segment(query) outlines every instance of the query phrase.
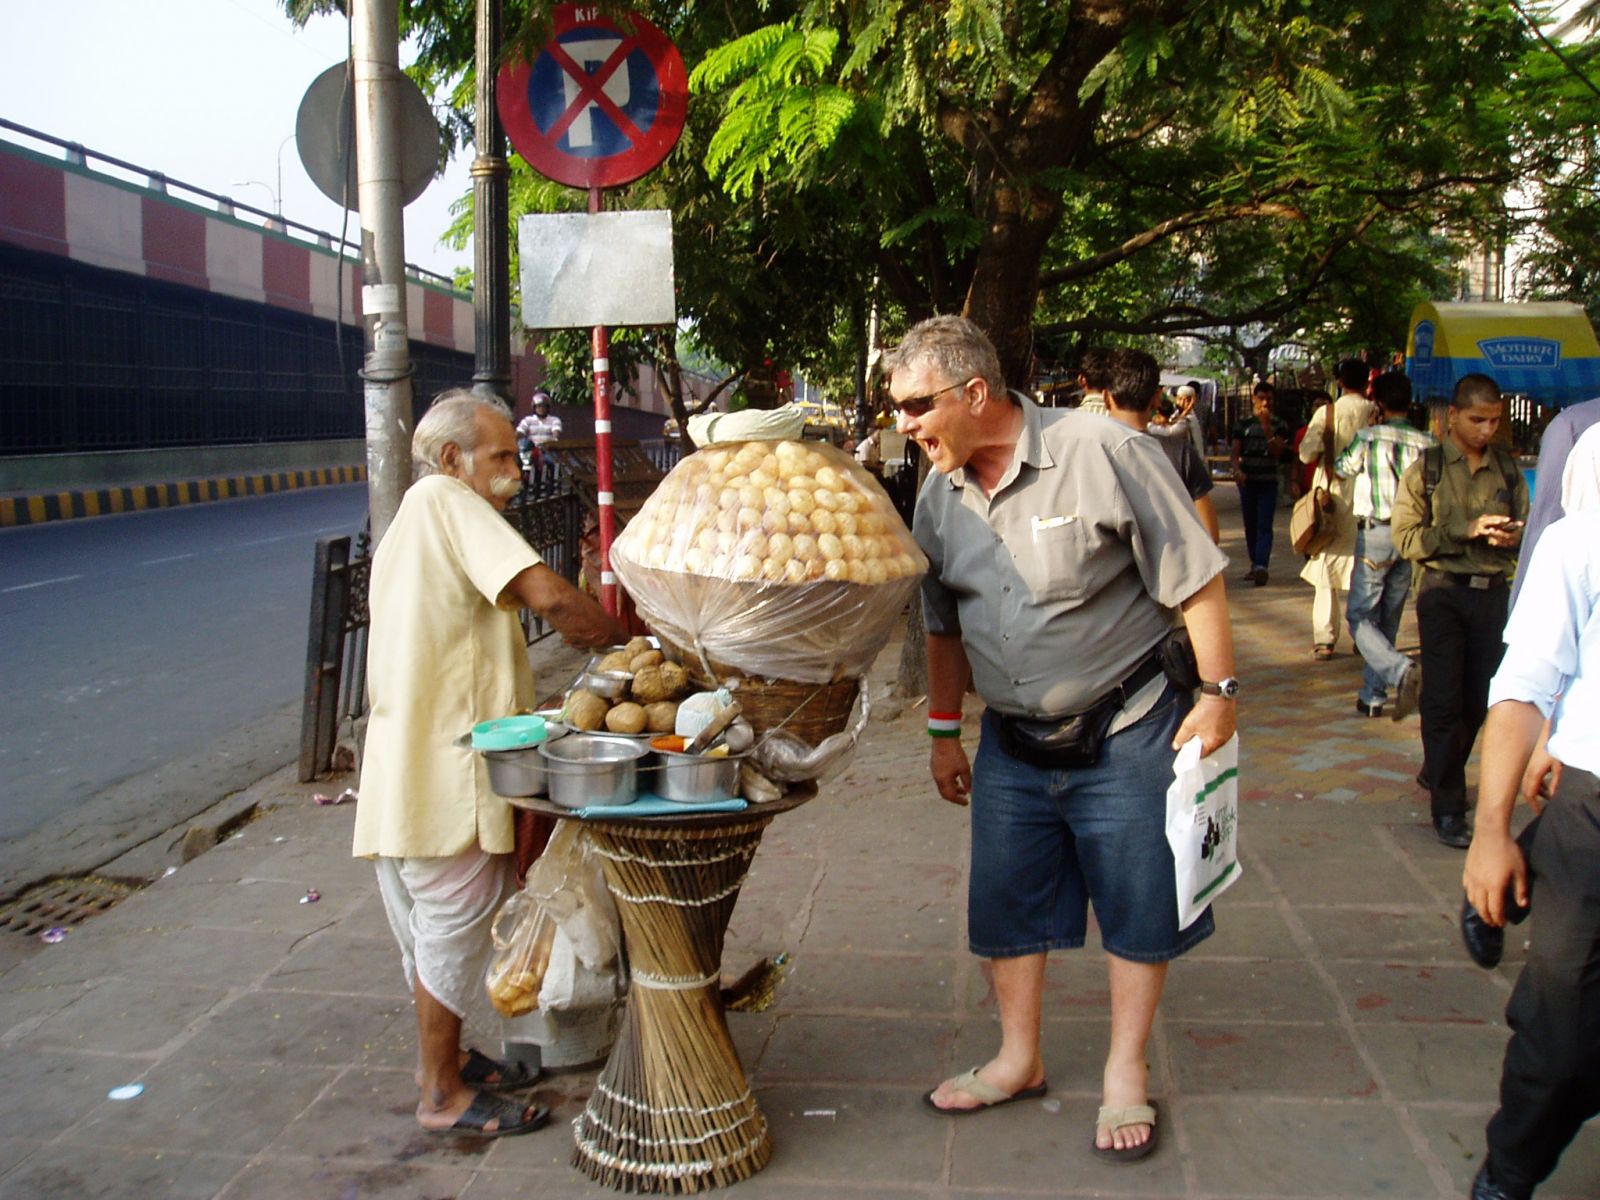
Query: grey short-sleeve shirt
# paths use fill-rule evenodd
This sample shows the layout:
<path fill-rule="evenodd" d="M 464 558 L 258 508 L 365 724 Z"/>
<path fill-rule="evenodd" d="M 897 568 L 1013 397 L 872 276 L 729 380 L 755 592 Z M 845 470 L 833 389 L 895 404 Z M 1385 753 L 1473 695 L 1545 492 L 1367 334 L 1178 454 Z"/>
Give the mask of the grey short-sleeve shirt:
<path fill-rule="evenodd" d="M 1174 624 L 1174 610 L 1224 569 L 1227 560 L 1212 542 L 1163 452 L 1153 439 L 1118 423 L 1069 410 L 1044 410 L 1018 396 L 1025 420 L 1012 465 L 990 498 L 963 471 L 930 473 L 917 500 L 913 534 L 931 563 L 922 591 L 929 632 L 961 635 L 979 695 L 999 712 L 1051 717 L 1080 711 L 1124 679 Z"/>

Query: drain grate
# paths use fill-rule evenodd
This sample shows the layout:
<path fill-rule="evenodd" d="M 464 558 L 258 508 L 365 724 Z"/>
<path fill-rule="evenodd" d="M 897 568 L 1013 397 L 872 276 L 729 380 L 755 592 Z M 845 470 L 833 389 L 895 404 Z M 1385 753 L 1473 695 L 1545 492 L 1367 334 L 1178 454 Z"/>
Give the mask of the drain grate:
<path fill-rule="evenodd" d="M 56 879 L 36 886 L 0 907 L 0 930 L 33 936 L 55 927 L 73 927 L 107 911 L 136 890 L 135 885 L 95 876 L 78 876 Z"/>

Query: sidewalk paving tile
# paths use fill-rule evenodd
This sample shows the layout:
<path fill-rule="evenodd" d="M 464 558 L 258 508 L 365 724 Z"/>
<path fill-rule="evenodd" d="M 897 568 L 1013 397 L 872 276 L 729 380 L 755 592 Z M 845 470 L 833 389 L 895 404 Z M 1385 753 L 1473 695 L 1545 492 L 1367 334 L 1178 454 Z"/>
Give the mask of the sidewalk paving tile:
<path fill-rule="evenodd" d="M 903 1017 L 890 1022 L 870 1017 L 810 1016 L 781 1014 L 761 1062 L 759 1077 L 762 1083 L 801 1080 L 872 1083 L 909 1087 L 937 1080 L 947 1064 L 955 1033 L 953 1022 Z"/>
<path fill-rule="evenodd" d="M 1378 1092 L 1378 1085 L 1362 1062 L 1355 1041 L 1335 1024 L 1264 1024 L 1179 1022 L 1168 1020 L 1166 1034 L 1178 1088 L 1186 1096 L 1249 1094 L 1314 1097 L 1333 1099 L 1370 1097 Z"/>
<path fill-rule="evenodd" d="M 190 987 L 175 981 L 158 983 L 141 980 L 112 979 L 85 988 L 77 999 L 31 1029 L 25 1041 L 31 1046 L 91 1049 L 99 1053 L 136 1055 L 156 1053 L 189 1030 L 197 1020 L 221 1005 L 231 993 L 220 987 Z"/>
<path fill-rule="evenodd" d="M 1419 1160 L 1415 1143 L 1397 1123 L 1393 1107 L 1377 1102 L 1340 1103 L 1251 1097 L 1185 1100 L 1181 1116 L 1200 1194 L 1211 1195 L 1267 1195 L 1275 1197 L 1425 1197 L 1439 1194 L 1427 1164 Z"/>
<path fill-rule="evenodd" d="M 257 1154 L 337 1076 L 337 1070 L 286 1064 L 247 1064 L 205 1061 L 181 1049 L 139 1076 L 145 1091 L 134 1099 L 119 1102 L 105 1099 L 105 1088 L 99 1091 L 100 1105 L 72 1131 L 73 1137 L 97 1144 L 145 1150 L 172 1150 L 195 1153 L 225 1148 L 229 1153 Z"/>
<path fill-rule="evenodd" d="M 880 1009 L 909 1014 L 947 1014 L 955 1010 L 958 977 L 955 956 L 898 956 L 815 952 L 808 950 L 796 959 L 783 981 L 780 998 L 785 1011 L 800 1012 L 822 1010 L 837 1012 Z"/>
<path fill-rule="evenodd" d="M 759 1087 L 757 1096 L 771 1128 L 775 1149 L 773 1161 L 763 1174 L 775 1182 L 809 1182 L 819 1189 L 837 1183 L 936 1184 L 942 1182 L 947 1122 L 909 1102 L 906 1089 L 783 1084 Z"/>
<path fill-rule="evenodd" d="M 3 1193 L 7 1200 L 52 1200 L 100 1196 L 159 1197 L 163 1200 L 206 1200 L 217 1195 L 248 1163 L 247 1157 L 212 1154 L 184 1154 L 167 1151 L 127 1151 L 90 1144 L 73 1145 L 70 1157 L 58 1157 L 29 1165 L 4 1181 Z"/>
<path fill-rule="evenodd" d="M 281 1157 L 250 1165 L 222 1194 L 221 1200 L 343 1200 L 347 1197 L 357 1197 L 361 1200 L 437 1200 L 441 1197 L 464 1197 L 474 1172 L 468 1167 L 436 1167 L 397 1163 L 363 1166 L 322 1163 L 315 1159 Z"/>
<path fill-rule="evenodd" d="M 1065 1096 L 1021 1103 L 968 1118 L 944 1118 L 952 1123 L 952 1186 L 973 1189 L 993 1186 L 1002 1193 L 1014 1189 L 1057 1195 L 1092 1195 L 1137 1197 L 1142 1200 L 1185 1195 L 1183 1155 L 1171 1152 L 1176 1141 L 1168 1107 L 1162 1103 L 1162 1145 L 1148 1158 L 1132 1163 L 1109 1163 L 1093 1156 L 1093 1139 L 1098 1097 Z"/>
<path fill-rule="evenodd" d="M 1359 1025 L 1356 1038 L 1378 1065 L 1387 1089 L 1400 1101 L 1451 1101 L 1477 1104 L 1497 1095 L 1501 1062 L 1508 1036 L 1504 1026 L 1429 1024 L 1410 1023 Z"/>

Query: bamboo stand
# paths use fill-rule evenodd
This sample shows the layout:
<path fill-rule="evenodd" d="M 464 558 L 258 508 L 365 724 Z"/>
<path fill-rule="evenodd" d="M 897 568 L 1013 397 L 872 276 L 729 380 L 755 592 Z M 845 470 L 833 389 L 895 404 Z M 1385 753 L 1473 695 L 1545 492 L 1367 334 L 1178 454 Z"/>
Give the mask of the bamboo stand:
<path fill-rule="evenodd" d="M 742 884 L 765 829 L 776 814 L 810 798 L 809 791 L 773 805 L 689 821 L 585 822 L 619 911 L 631 972 L 627 1007 L 619 1037 L 583 1113 L 576 1120 L 573 1165 L 607 1187 L 629 1192 L 683 1194 L 733 1184 L 757 1174 L 771 1157 L 772 1145 L 767 1123 L 752 1094 L 723 1016 L 719 968 L 725 933 Z"/>

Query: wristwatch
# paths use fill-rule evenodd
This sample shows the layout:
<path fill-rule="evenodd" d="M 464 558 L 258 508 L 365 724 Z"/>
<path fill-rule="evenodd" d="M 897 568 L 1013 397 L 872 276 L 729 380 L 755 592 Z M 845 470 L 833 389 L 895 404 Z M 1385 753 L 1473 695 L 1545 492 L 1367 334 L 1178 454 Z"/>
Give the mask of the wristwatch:
<path fill-rule="evenodd" d="M 1238 679 L 1234 677 L 1228 677 L 1216 682 L 1201 681 L 1200 690 L 1203 694 L 1218 696 L 1227 700 L 1232 700 L 1236 698 L 1240 687 Z"/>

